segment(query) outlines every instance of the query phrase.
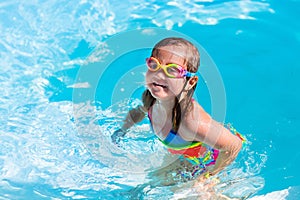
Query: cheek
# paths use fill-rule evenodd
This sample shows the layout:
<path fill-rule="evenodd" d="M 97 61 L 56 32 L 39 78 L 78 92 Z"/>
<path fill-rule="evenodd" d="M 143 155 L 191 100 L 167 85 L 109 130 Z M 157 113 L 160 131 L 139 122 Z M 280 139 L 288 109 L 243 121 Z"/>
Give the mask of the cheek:
<path fill-rule="evenodd" d="M 171 91 L 172 90 L 174 94 L 178 95 L 182 90 L 185 82 L 182 80 L 175 80 L 171 82 L 170 82 L 169 86 Z"/>
<path fill-rule="evenodd" d="M 151 72 L 150 73 L 148 69 L 145 75 L 146 84 L 147 83 L 150 81 L 152 76 L 153 76 Z"/>

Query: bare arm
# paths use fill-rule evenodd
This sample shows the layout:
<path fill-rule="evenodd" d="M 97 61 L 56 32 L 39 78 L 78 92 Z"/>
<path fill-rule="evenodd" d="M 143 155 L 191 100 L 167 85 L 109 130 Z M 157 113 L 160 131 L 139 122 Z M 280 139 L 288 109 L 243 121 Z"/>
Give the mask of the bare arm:
<path fill-rule="evenodd" d="M 113 143 L 117 143 L 119 142 L 121 137 L 124 137 L 128 129 L 134 125 L 135 124 L 141 121 L 145 118 L 146 109 L 142 106 L 139 106 L 129 111 L 126 116 L 124 120 L 123 119 L 123 124 L 121 128 L 115 131 L 111 136 Z"/>
<path fill-rule="evenodd" d="M 198 121 L 200 123 L 193 123 L 198 125 L 195 128 L 197 133 L 195 137 L 199 140 L 212 147 L 219 150 L 219 155 L 213 168 L 210 173 L 212 175 L 216 174 L 222 170 L 227 166 L 235 159 L 239 152 L 242 146 L 242 142 L 239 137 L 233 134 L 226 128 L 221 124 L 212 119 L 210 115 L 205 112 L 201 107 L 196 105 L 194 116 L 193 115 L 194 120 Z"/>
<path fill-rule="evenodd" d="M 120 128 L 124 131 L 126 131 L 135 124 L 141 121 L 145 118 L 146 109 L 142 106 L 139 106 L 129 111 L 126 116 L 123 122 L 122 128 Z"/>
<path fill-rule="evenodd" d="M 213 120 L 211 120 L 209 127 L 207 131 L 207 139 L 211 145 L 215 148 L 219 150 L 219 155 L 214 166 L 214 167 L 210 173 L 213 175 L 218 173 L 231 163 L 236 157 L 238 154 L 242 146 L 242 142 L 237 136 L 233 134 L 221 124 Z M 215 143 L 211 142 L 215 139 Z"/>

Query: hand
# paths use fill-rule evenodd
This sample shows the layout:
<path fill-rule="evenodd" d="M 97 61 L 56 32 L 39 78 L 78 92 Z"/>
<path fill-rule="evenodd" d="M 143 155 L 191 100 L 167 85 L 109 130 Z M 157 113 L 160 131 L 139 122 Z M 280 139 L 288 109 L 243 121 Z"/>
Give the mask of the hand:
<path fill-rule="evenodd" d="M 113 143 L 118 144 L 120 142 L 120 138 L 125 136 L 126 132 L 124 130 L 120 129 L 116 130 L 111 136 L 111 139 Z"/>
<path fill-rule="evenodd" d="M 204 195 L 206 193 L 214 196 L 216 195 L 215 192 L 214 187 L 220 183 L 220 181 L 218 177 L 211 177 L 211 173 L 208 171 L 207 171 L 198 178 L 195 181 L 193 187 L 198 191 L 201 193 L 203 193 L 203 191 L 205 191 Z M 216 199 L 211 197 L 209 198 L 206 199 Z M 217 199 L 219 199 L 218 197 Z M 222 197 L 221 199 L 223 199 Z"/>

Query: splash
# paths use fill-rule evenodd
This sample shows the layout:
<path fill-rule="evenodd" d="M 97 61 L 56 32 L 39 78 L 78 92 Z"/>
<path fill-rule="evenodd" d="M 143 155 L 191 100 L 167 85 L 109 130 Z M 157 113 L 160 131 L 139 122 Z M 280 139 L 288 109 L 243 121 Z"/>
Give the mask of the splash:
<path fill-rule="evenodd" d="M 0 82 L 2 90 L 0 96 L 0 151 L 1 197 L 11 199 L 26 198 L 30 199 L 50 197 L 57 198 L 92 198 L 101 194 L 102 198 L 122 197 L 122 192 L 127 191 L 146 181 L 145 173 L 146 169 L 158 167 L 163 150 L 152 136 L 145 134 L 150 128 L 144 124 L 127 134 L 132 140 L 123 140 L 120 148 L 109 145 L 109 134 L 116 129 L 127 106 L 121 103 L 107 109 L 103 109 L 91 102 L 77 103 L 72 102 L 72 88 L 84 89 L 90 87 L 86 81 L 79 84 L 74 82 L 76 74 L 70 77 L 56 73 L 71 71 L 83 62 L 93 48 L 100 45 L 104 46 L 100 52 L 96 52 L 87 62 L 93 62 L 97 59 L 102 59 L 110 50 L 101 43 L 108 37 L 121 31 L 150 26 L 155 26 L 170 29 L 191 21 L 199 24 L 208 25 L 216 24 L 225 19 L 256 19 L 251 13 L 260 12 L 272 12 L 267 1 L 188 1 L 184 4 L 180 1 L 135 1 L 98 0 L 92 1 L 87 0 L 67 1 L 13 1 L 5 0 L 0 2 L 0 55 L 1 59 L 0 70 Z M 143 190 L 149 195 L 159 195 L 159 190 L 154 190 L 147 186 Z M 139 172 L 139 179 L 133 173 L 124 173 L 125 169 L 119 166 L 125 166 Z M 86 41 L 86 51 L 76 51 L 81 41 Z M 150 152 L 150 163 L 143 160 Z M 168 189 L 159 188 L 169 194 L 173 193 Z"/>

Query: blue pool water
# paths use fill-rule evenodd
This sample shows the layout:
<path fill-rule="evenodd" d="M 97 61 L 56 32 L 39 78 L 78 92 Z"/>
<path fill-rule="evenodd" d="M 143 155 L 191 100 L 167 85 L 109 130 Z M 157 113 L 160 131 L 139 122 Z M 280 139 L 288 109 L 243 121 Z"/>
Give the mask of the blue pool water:
<path fill-rule="evenodd" d="M 201 77 L 195 98 L 219 121 L 231 123 L 248 138 L 249 144 L 233 164 L 219 176 L 220 181 L 214 189 L 231 197 L 255 199 L 298 199 L 300 180 L 298 169 L 300 154 L 298 148 L 300 103 L 299 84 L 300 26 L 298 22 L 300 1 L 290 0 L 282 2 L 269 0 L 253 1 L 223 1 L 219 0 L 185 1 L 116 1 L 112 0 L 44 1 L 15 1 L 1 0 L 0 5 L 0 84 L 2 89 L 0 99 L 0 199 L 179 199 L 183 197 L 190 199 L 210 193 L 204 190 L 198 192 L 191 189 L 191 183 L 178 182 L 175 186 L 154 185 L 158 180 L 148 174 L 164 165 L 163 158 L 167 153 L 151 132 L 147 120 L 136 126 L 118 146 L 111 145 L 110 134 L 117 129 L 128 109 L 140 103 L 138 99 L 144 88 L 143 75 L 145 71 L 144 58 L 149 55 L 151 47 L 162 37 L 172 35 L 183 36 L 193 41 L 201 51 Z"/>

